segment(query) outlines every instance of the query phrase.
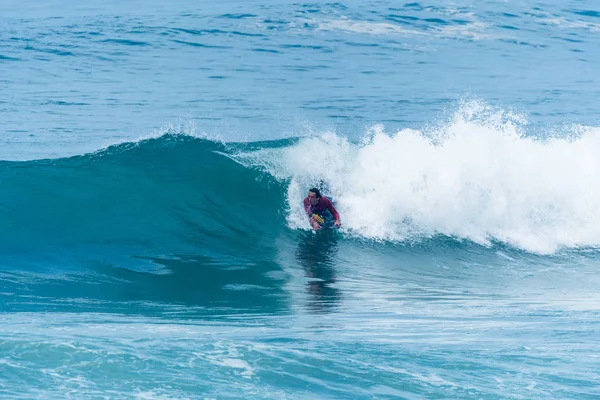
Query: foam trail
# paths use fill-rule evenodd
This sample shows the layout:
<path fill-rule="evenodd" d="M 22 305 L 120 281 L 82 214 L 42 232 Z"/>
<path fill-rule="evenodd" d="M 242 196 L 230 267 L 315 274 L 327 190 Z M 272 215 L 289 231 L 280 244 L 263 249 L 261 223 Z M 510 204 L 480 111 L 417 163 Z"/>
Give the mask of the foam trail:
<path fill-rule="evenodd" d="M 330 192 L 336 199 L 346 232 L 367 238 L 398 241 L 420 239 L 440 234 L 474 241 L 486 245 L 496 240 L 533 252 L 550 253 L 565 247 L 600 246 L 600 186 L 597 178 L 600 174 L 600 128 L 581 128 L 576 137 L 543 139 L 524 136 L 524 118 L 504 111 L 493 111 L 479 103 L 469 103 L 462 106 L 449 123 L 434 131 L 427 132 L 405 129 L 391 135 L 380 126 L 373 127 L 361 144 L 354 144 L 332 133 L 300 140 L 296 145 L 280 150 L 253 155 L 255 162 L 259 160 L 275 177 L 288 180 L 288 222 L 292 228 L 307 228 L 300 202 L 308 188 L 320 179 L 328 183 Z"/>

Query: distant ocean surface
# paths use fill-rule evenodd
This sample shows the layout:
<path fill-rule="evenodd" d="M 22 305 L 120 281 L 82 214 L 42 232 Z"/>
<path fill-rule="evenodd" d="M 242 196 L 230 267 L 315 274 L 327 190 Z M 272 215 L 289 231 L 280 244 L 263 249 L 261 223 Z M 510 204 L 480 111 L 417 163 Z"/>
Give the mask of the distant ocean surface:
<path fill-rule="evenodd" d="M 2 0 L 0 12 L 0 399 L 600 399 L 600 5 L 591 1 L 534 2 L 476 1 L 302 3 L 283 1 L 108 1 L 96 2 Z M 339 231 L 311 232 L 301 204 L 309 188 L 318 185 L 333 199 L 344 224 Z"/>

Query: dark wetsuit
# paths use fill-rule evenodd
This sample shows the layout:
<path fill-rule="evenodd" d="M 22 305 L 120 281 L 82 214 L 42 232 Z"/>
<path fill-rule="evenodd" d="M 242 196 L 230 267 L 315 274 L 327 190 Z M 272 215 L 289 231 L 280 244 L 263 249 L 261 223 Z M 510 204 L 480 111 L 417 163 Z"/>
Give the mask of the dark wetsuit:
<path fill-rule="evenodd" d="M 306 212 L 309 217 L 312 217 L 312 214 L 317 214 L 321 216 L 321 217 L 325 219 L 326 215 L 325 211 L 328 210 L 331 214 L 335 220 L 339 220 L 340 218 L 339 214 L 331 202 L 327 197 L 323 196 L 319 200 L 319 201 L 315 206 L 311 205 L 309 197 L 304 198 L 304 205 Z"/>

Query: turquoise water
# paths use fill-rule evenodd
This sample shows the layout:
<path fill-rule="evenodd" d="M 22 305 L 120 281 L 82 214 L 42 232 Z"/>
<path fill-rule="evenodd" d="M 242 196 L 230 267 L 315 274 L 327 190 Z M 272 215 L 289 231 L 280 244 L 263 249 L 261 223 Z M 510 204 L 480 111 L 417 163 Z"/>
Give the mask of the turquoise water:
<path fill-rule="evenodd" d="M 0 127 L 0 397 L 14 399 L 245 399 L 594 399 L 599 397 L 600 237 L 600 161 L 598 42 L 600 9 L 590 0 L 557 4 L 459 1 L 422 3 L 362 2 L 324 3 L 264 2 L 104 2 L 85 5 L 56 0 L 47 2 L 4 1 L 0 6 Z M 311 233 L 301 205 L 307 189 L 321 182 L 335 201 L 343 222 L 342 230 Z"/>

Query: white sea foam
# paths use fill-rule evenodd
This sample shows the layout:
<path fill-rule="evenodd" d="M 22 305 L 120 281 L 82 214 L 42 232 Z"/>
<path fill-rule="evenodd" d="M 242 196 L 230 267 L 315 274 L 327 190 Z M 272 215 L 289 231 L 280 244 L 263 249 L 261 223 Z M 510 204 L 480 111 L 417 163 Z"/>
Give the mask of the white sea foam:
<path fill-rule="evenodd" d="M 405 27 L 395 23 L 354 20 L 349 18 L 340 18 L 338 19 L 326 19 L 317 22 L 317 29 L 325 31 L 340 31 L 350 33 L 377 35 L 394 35 L 417 36 L 425 36 L 451 38 L 457 38 L 464 37 L 476 40 L 482 39 L 488 36 L 485 32 L 487 25 L 477 20 L 473 20 L 466 24 L 457 24 L 442 26 L 429 25 L 427 28 L 417 26 Z"/>
<path fill-rule="evenodd" d="M 484 104 L 472 102 L 463 105 L 446 124 L 427 132 L 405 129 L 391 134 L 379 125 L 371 128 L 362 143 L 356 144 L 331 132 L 302 140 L 288 148 L 252 154 L 253 162 L 260 162 L 275 176 L 289 181 L 288 194 L 288 223 L 293 228 L 308 228 L 301 202 L 309 188 L 321 180 L 326 183 L 328 192 L 334 197 L 346 232 L 367 238 L 398 241 L 424 238 L 439 234 L 470 240 L 486 245 L 495 239 L 533 252 L 550 253 L 563 247 L 600 246 L 600 158 L 600 128 L 587 127 L 571 128 L 550 138 L 542 139 L 525 135 L 526 122 L 523 117 L 501 110 L 493 110 Z"/>

